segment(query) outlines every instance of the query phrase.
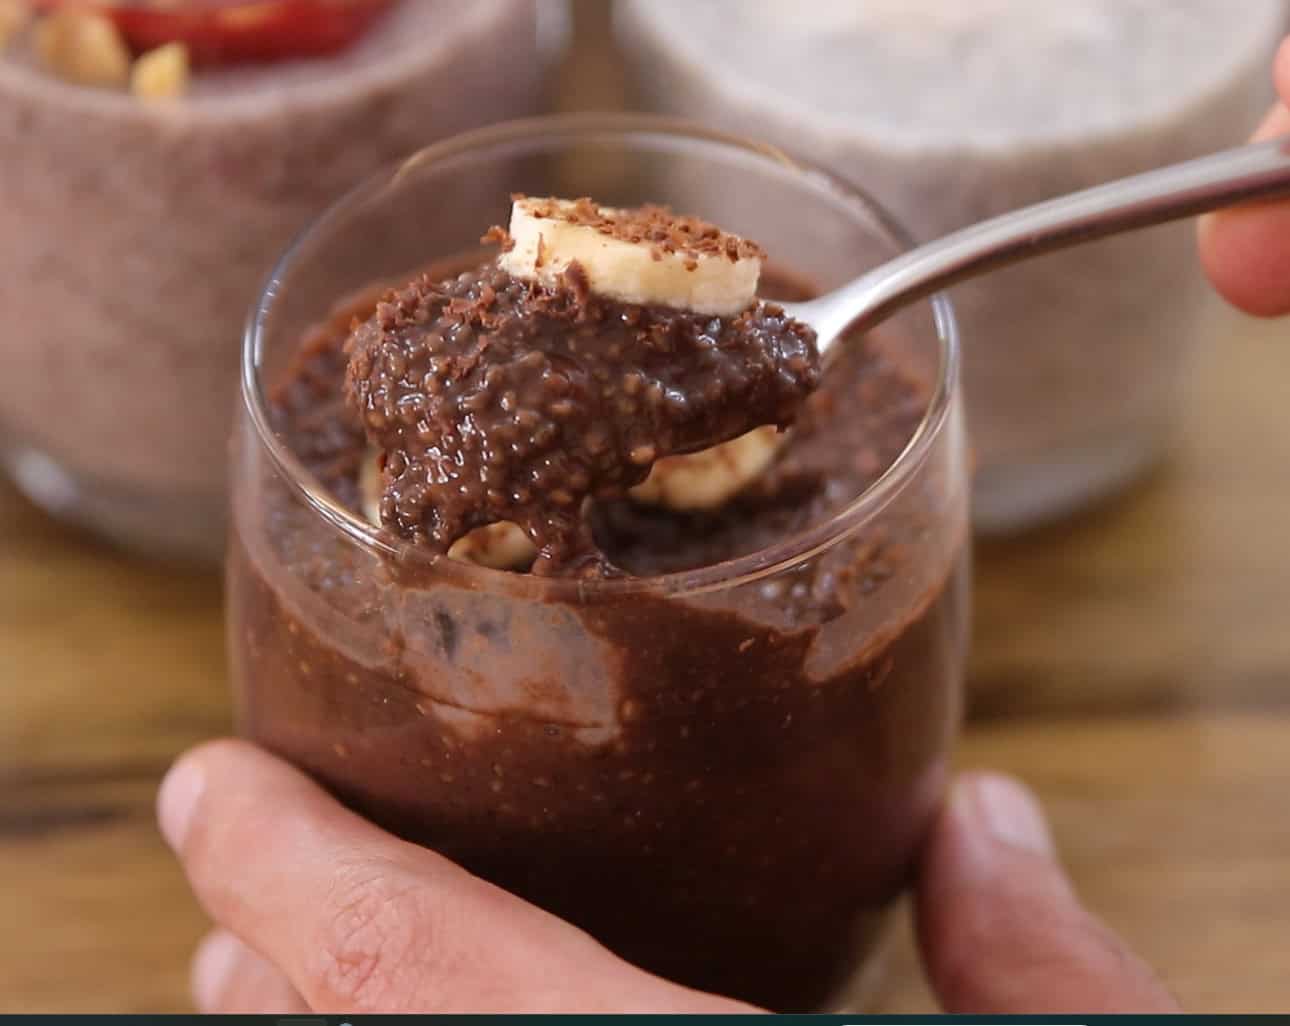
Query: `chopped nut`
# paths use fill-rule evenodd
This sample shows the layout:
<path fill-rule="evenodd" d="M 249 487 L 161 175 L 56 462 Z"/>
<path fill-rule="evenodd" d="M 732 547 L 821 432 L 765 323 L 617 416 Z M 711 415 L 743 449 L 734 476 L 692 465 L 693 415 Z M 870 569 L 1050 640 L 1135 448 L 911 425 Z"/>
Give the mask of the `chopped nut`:
<path fill-rule="evenodd" d="M 66 7 L 40 20 L 36 25 L 35 44 L 37 54 L 49 70 L 66 80 L 87 86 L 108 87 L 123 87 L 128 83 L 130 72 L 130 54 L 115 24 L 108 17 L 86 10 Z"/>
<path fill-rule="evenodd" d="M 29 22 L 31 14 L 31 9 L 25 0 L 0 0 L 0 48 L 5 47 Z"/>
<path fill-rule="evenodd" d="M 142 55 L 135 62 L 131 72 L 131 91 L 138 97 L 144 99 L 165 99 L 183 96 L 188 90 L 190 77 L 189 49 L 181 42 L 171 42 Z"/>

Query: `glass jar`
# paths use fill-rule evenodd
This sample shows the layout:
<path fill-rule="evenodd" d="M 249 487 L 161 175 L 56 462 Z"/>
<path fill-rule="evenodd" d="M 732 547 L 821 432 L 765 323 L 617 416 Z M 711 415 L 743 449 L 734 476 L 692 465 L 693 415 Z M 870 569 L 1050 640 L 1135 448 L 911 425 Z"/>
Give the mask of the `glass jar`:
<path fill-rule="evenodd" d="M 879 196 L 918 240 L 927 241 L 998 214 L 1106 181 L 1235 145 L 1248 135 L 1272 99 L 1269 69 L 1286 17 L 1281 0 L 1251 0 L 1236 18 L 1226 0 L 1088 0 L 1049 6 L 1025 0 L 873 0 L 805 5 L 788 0 L 618 0 L 617 35 L 642 107 L 760 136 L 824 163 Z M 1137 480 L 1164 453 L 1192 352 L 1215 331 L 1217 302 L 1200 273 L 1190 224 L 1175 224 L 1078 247 L 958 285 L 951 294 L 965 336 L 964 383 L 975 453 L 973 517 L 983 532 L 1006 533 L 1073 513 Z"/>
<path fill-rule="evenodd" d="M 0 379 L 0 461 L 36 504 L 140 551 L 216 560 L 223 549 L 228 440 L 236 390 L 239 335 L 245 308 L 272 262 L 306 222 L 359 181 L 419 145 L 481 124 L 538 112 L 550 53 L 540 31 L 537 0 L 406 0 L 385 13 L 357 41 L 332 57 L 195 69 L 187 95 L 166 101 L 142 101 L 124 90 L 75 86 L 40 65 L 26 36 L 0 55 L 0 196 L 0 306 L 9 324 Z"/>
<path fill-rule="evenodd" d="M 577 115 L 496 126 L 430 147 L 358 189 L 314 224 L 279 263 L 252 316 L 243 354 L 244 405 L 235 434 L 228 632 L 240 728 L 246 736 L 304 768 L 363 814 L 586 929 L 626 959 L 664 976 L 787 1011 L 835 1004 L 868 952 L 883 913 L 905 885 L 945 783 L 958 720 L 968 613 L 968 471 L 957 376 L 958 344 L 951 310 L 943 296 L 906 310 L 881 330 L 926 388 L 921 420 L 896 461 L 827 520 L 744 557 L 666 576 L 588 581 L 543 578 L 435 559 L 369 524 L 339 495 L 324 489 L 275 429 L 269 398 L 303 335 L 344 295 L 474 249 L 483 227 L 506 221 L 510 192 L 594 197 L 610 205 L 664 202 L 686 211 L 695 182 L 725 184 L 694 212 L 763 244 L 775 259 L 827 290 L 899 252 L 905 241 L 865 195 L 765 147 L 646 116 Z"/>

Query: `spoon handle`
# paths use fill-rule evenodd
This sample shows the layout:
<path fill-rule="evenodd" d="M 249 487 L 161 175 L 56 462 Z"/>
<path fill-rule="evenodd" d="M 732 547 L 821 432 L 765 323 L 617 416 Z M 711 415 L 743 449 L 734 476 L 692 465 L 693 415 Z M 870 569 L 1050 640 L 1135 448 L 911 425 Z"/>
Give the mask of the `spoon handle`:
<path fill-rule="evenodd" d="M 902 306 L 958 282 L 1007 265 L 1081 243 L 1206 212 L 1245 201 L 1290 194 L 1290 135 L 1261 143 L 1247 145 L 1133 176 L 1014 211 L 963 229 L 909 251 L 822 298 L 793 306 L 793 314 L 815 326 L 823 350 L 829 348 L 846 329 L 871 327 Z"/>

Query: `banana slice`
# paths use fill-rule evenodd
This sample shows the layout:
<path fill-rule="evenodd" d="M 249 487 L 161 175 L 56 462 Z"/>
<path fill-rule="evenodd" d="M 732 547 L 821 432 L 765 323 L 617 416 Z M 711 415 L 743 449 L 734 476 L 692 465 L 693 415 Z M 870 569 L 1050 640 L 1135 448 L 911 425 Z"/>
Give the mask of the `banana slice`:
<path fill-rule="evenodd" d="M 673 215 L 667 208 L 654 206 L 625 209 L 598 206 L 588 199 L 515 198 L 509 227 L 510 245 L 499 257 L 499 266 L 514 277 L 557 285 L 571 264 L 579 264 L 591 292 L 634 305 L 664 305 L 706 315 L 729 316 L 741 312 L 756 302 L 756 294 L 764 253 L 755 243 L 725 232 L 701 219 Z"/>
<path fill-rule="evenodd" d="M 537 549 L 519 526 L 509 521 L 501 521 L 477 528 L 455 541 L 448 551 L 449 558 L 494 569 L 511 570 L 523 570 L 532 564 L 537 555 Z"/>
<path fill-rule="evenodd" d="M 655 463 L 648 478 L 628 493 L 634 500 L 651 505 L 664 505 L 674 510 L 692 512 L 713 510 L 723 505 L 769 467 L 777 453 L 784 434 L 771 425 L 764 425 L 736 438 L 705 450 L 685 455 L 666 457 Z"/>

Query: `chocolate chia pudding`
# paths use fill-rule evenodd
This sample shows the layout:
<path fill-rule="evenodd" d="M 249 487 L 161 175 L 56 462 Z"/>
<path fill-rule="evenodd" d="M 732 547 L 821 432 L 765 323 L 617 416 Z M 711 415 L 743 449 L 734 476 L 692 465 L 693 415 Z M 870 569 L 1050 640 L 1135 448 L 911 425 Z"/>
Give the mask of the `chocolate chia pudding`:
<path fill-rule="evenodd" d="M 881 198 L 918 239 L 928 240 L 999 213 L 1084 187 L 1234 145 L 1247 135 L 1270 101 L 1269 61 L 1284 28 L 1285 6 L 1277 0 L 1254 0 L 1235 9 L 1223 0 L 1094 0 L 1054 6 L 1014 0 L 953 4 L 932 0 L 867 0 L 863 3 L 802 5 L 781 0 L 625 0 L 616 7 L 619 35 L 643 106 L 752 134 L 822 162 Z M 1160 455 L 1189 353 L 1212 329 L 1210 295 L 1196 265 L 1189 226 L 1176 224 L 1052 255 L 955 288 L 953 296 L 965 337 L 964 382 L 978 463 L 973 510 L 980 528 L 1004 531 L 1068 512 L 1129 481 Z"/>
<path fill-rule="evenodd" d="M 772 305 L 759 305 L 724 320 L 666 306 L 628 306 L 590 293 L 586 275 L 575 262 L 555 288 L 537 288 L 493 265 L 438 282 L 434 271 L 387 297 L 349 339 L 348 394 L 373 444 L 385 455 L 382 520 L 402 534 L 443 553 L 472 529 L 505 520 L 521 526 L 538 551 L 533 573 L 557 573 L 566 567 L 599 575 L 610 571 L 583 513 L 587 499 L 616 497 L 645 480 L 656 460 L 725 443 L 763 425 L 787 426 L 820 377 L 813 333 Z"/>
<path fill-rule="evenodd" d="M 778 314 L 774 301 L 804 298 L 815 290 L 783 270 L 762 272 L 755 307 L 704 316 L 674 304 L 626 302 L 575 262 L 539 279 L 476 254 L 347 298 L 304 335 L 277 335 L 270 315 L 246 350 L 257 378 L 235 446 L 234 524 L 229 559 L 229 640 L 242 732 L 306 769 L 358 811 L 584 928 L 627 959 L 675 980 L 789 1011 L 833 1004 L 870 948 L 884 911 L 904 886 L 946 779 L 949 747 L 958 723 L 967 611 L 967 487 L 960 415 L 935 343 L 900 322 L 846 344 L 822 373 L 809 330 Z M 773 424 L 787 424 L 763 468 L 718 502 L 686 503 L 643 490 L 667 457 L 717 472 L 708 455 Z M 487 544 L 457 548 L 502 523 L 522 537 L 506 571 L 489 568 Z M 631 418 L 617 400 L 648 396 L 653 385 L 679 401 Z M 555 426 L 542 456 L 569 458 L 550 479 L 532 446 L 547 422 Z M 454 494 L 496 469 L 498 496 Z M 296 277 L 288 270 L 272 303 L 283 301 Z M 373 449 L 383 465 L 371 497 Z M 528 410 L 538 421 L 507 438 Z M 495 465 L 487 454 L 501 448 L 516 457 Z M 551 406 L 576 396 L 567 420 Z"/>
<path fill-rule="evenodd" d="M 16 30 L 0 57 L 0 193 L 13 200 L 0 205 L 0 304 L 13 328 L 0 387 L 0 432 L 5 460 L 19 483 L 41 503 L 142 549 L 214 556 L 222 544 L 227 438 L 235 390 L 238 341 L 247 304 L 278 253 L 309 218 L 354 183 L 428 139 L 534 110 L 542 101 L 545 62 L 535 0 L 407 0 L 382 4 L 354 39 L 324 40 L 328 53 L 297 57 L 260 47 L 275 58 L 221 63 L 197 46 L 188 59 L 163 45 L 130 65 L 72 52 L 100 34 L 71 31 L 48 40 L 37 22 Z M 276 0 L 257 9 L 300 6 L 303 0 Z M 303 45 L 294 26 L 287 47 Z"/>

